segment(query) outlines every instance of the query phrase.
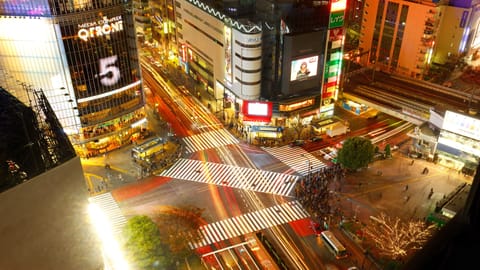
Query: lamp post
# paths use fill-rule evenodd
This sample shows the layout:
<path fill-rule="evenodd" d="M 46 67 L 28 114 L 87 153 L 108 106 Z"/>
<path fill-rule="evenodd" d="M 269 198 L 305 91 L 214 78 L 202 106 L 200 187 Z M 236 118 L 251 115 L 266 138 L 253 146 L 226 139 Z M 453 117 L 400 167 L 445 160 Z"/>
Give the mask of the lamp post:
<path fill-rule="evenodd" d="M 306 162 L 306 163 L 308 167 L 308 177 L 310 177 L 311 167 L 311 163 L 310 159 L 306 156 L 304 155 L 306 154 L 301 154 L 301 156 L 307 159 Z"/>

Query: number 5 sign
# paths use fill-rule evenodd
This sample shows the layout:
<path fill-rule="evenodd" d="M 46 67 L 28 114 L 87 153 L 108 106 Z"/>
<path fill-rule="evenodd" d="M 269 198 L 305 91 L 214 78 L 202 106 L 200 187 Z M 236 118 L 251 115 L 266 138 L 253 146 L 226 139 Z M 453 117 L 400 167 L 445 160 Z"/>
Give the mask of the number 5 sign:
<path fill-rule="evenodd" d="M 111 86 L 115 84 L 119 81 L 120 77 L 120 71 L 118 67 L 116 65 L 117 59 L 117 55 L 99 59 L 99 74 L 95 74 L 95 78 L 100 78 L 100 83 L 104 86 Z"/>

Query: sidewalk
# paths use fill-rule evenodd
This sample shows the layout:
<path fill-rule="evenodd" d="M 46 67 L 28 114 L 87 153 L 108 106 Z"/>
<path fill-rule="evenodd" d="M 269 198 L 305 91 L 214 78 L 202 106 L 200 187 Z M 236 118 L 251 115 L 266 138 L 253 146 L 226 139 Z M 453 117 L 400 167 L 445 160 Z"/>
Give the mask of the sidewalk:
<path fill-rule="evenodd" d="M 355 236 L 355 232 L 371 222 L 371 216 L 376 217 L 382 212 L 391 217 L 399 217 L 402 221 L 415 220 L 424 220 L 435 208 L 436 203 L 456 188 L 459 184 L 472 181 L 470 177 L 466 177 L 446 168 L 417 158 L 412 164 L 412 159 L 407 157 L 403 151 L 394 151 L 393 158 L 373 162 L 369 167 L 358 172 L 347 174 L 341 185 L 341 190 L 335 194 L 340 198 L 339 207 L 346 218 L 353 221 L 353 232 L 343 229 L 343 233 L 348 237 L 362 250 L 369 249 L 371 256 L 368 257 L 372 263 L 377 263 L 381 257 L 372 248 L 371 243 L 361 241 Z M 433 195 L 429 198 L 430 189 L 434 191 Z M 426 167 L 429 173 L 423 173 Z"/>

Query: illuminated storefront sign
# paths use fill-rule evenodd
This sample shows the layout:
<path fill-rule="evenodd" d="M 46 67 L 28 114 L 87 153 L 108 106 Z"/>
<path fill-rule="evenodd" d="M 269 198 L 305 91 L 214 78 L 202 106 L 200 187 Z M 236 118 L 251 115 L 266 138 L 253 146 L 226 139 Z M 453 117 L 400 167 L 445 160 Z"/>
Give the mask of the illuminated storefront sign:
<path fill-rule="evenodd" d="M 342 27 L 344 23 L 344 11 L 339 11 L 341 12 L 334 12 L 330 13 L 329 25 L 329 29 L 340 27 Z"/>
<path fill-rule="evenodd" d="M 280 104 L 279 107 L 279 111 L 285 112 L 294 111 L 302 108 L 306 108 L 312 106 L 315 102 L 315 100 L 313 99 L 308 99 L 303 101 L 291 104 L 286 104 L 288 105 L 282 104 Z"/>
<path fill-rule="evenodd" d="M 225 57 L 224 55 L 225 63 L 225 77 L 226 81 L 231 83 L 232 81 L 232 64 L 231 49 L 232 51 L 231 44 L 231 28 L 227 27 L 224 27 L 224 51 Z"/>
<path fill-rule="evenodd" d="M 93 38 L 108 35 L 112 33 L 122 31 L 123 29 L 123 22 L 121 16 L 116 16 L 109 19 L 108 17 L 104 16 L 103 19 L 96 22 L 91 22 L 85 23 L 78 25 L 79 30 L 77 34 L 79 38 L 87 42 L 89 38 Z"/>
<path fill-rule="evenodd" d="M 446 111 L 443 124 L 443 129 L 463 136 L 477 140 L 480 140 L 480 120 L 464 115 L 460 114 L 450 111 Z"/>
<path fill-rule="evenodd" d="M 270 102 L 259 102 L 247 101 L 243 101 L 242 107 L 242 111 L 244 116 L 244 121 L 253 121 L 266 122 L 270 122 L 272 114 L 272 103 Z"/>
<path fill-rule="evenodd" d="M 331 12 L 340 11 L 344 11 L 346 8 L 347 4 L 347 0 L 332 0 L 331 4 L 331 8 L 330 10 Z"/>

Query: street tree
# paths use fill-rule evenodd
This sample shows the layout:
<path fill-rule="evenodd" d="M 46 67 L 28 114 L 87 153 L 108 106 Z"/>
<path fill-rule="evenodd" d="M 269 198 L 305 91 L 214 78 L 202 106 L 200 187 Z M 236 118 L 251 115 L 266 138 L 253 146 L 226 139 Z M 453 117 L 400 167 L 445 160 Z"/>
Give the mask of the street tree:
<path fill-rule="evenodd" d="M 393 260 L 397 260 L 407 257 L 411 252 L 422 248 L 426 242 L 430 239 L 435 229 L 435 224 L 427 225 L 424 221 L 416 220 L 403 221 L 398 217 L 392 218 L 383 213 L 378 216 L 371 216 L 371 223 L 365 227 L 365 235 L 376 244 L 379 250 L 380 254 L 385 256 Z"/>
<path fill-rule="evenodd" d="M 373 161 L 374 153 L 375 148 L 369 139 L 362 137 L 357 136 L 346 139 L 344 143 L 342 148 L 338 152 L 337 161 L 345 168 L 352 170 L 356 170 L 360 168 L 367 167 L 369 163 Z"/>
<path fill-rule="evenodd" d="M 186 258 L 193 256 L 194 254 L 189 245 L 192 242 L 196 242 L 201 239 L 198 233 L 199 228 L 204 222 L 202 218 L 203 209 L 191 206 L 185 206 L 181 207 L 172 207 L 167 211 L 158 214 L 155 219 L 162 233 L 162 242 L 169 246 L 172 261 L 182 261 Z"/>
<path fill-rule="evenodd" d="M 122 232 L 123 238 L 123 248 L 127 261 L 133 266 L 132 269 L 150 270 L 151 269 L 168 269 L 171 265 L 171 260 L 169 260 L 168 248 L 163 245 L 162 246 L 160 232 L 157 226 L 150 217 L 143 215 L 135 216 L 128 220 Z"/>
<path fill-rule="evenodd" d="M 391 148 L 390 144 L 387 144 L 384 149 L 385 156 L 386 158 L 390 158 L 392 154 L 391 153 Z"/>

